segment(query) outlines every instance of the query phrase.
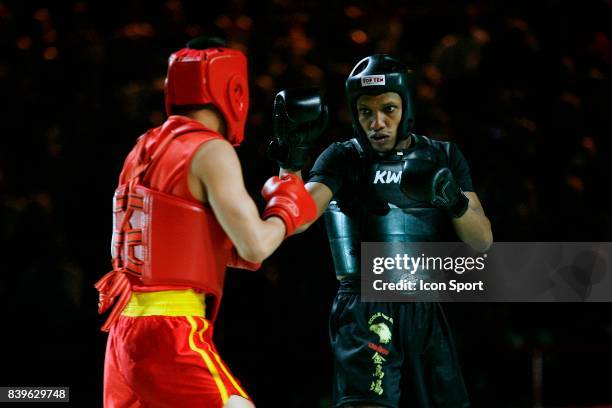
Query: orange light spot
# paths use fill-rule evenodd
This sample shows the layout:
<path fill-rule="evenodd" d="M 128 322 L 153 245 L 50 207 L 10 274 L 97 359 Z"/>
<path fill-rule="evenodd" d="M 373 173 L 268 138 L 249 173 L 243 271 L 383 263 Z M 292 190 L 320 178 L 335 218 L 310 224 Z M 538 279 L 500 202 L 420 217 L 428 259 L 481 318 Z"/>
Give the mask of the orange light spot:
<path fill-rule="evenodd" d="M 180 12 L 182 8 L 182 5 L 180 1 L 176 0 L 169 0 L 166 2 L 166 6 L 168 10 L 175 12 Z"/>
<path fill-rule="evenodd" d="M 443 81 L 443 77 L 441 72 L 440 71 L 435 65 L 431 64 L 427 64 L 424 70 L 425 74 L 425 75 L 433 84 L 438 85 Z"/>
<path fill-rule="evenodd" d="M 517 30 L 525 32 L 529 30 L 528 24 L 525 20 L 518 18 L 509 18 L 507 21 L 508 26 L 512 28 L 519 29 Z"/>
<path fill-rule="evenodd" d="M 417 87 L 418 95 L 419 95 L 421 99 L 425 100 L 430 101 L 434 99 L 436 95 L 436 91 L 435 90 L 432 86 L 426 84 L 422 84 Z"/>
<path fill-rule="evenodd" d="M 12 17 L 12 13 L 4 3 L 0 3 L 0 18 L 4 19 L 8 19 Z"/>
<path fill-rule="evenodd" d="M 303 67 L 302 71 L 305 76 L 314 80 L 321 80 L 323 77 L 323 71 L 317 66 L 312 64 L 308 64 Z"/>
<path fill-rule="evenodd" d="M 257 86 L 264 90 L 272 92 L 275 86 L 275 85 L 274 81 L 272 77 L 268 75 L 262 75 L 258 77 L 257 76 L 256 82 Z"/>
<path fill-rule="evenodd" d="M 215 24 L 218 27 L 224 29 L 228 29 L 232 26 L 232 22 L 230 18 L 226 15 L 221 15 L 216 19 Z"/>
<path fill-rule="evenodd" d="M 240 51 L 245 54 L 248 54 L 248 49 L 246 45 L 246 44 L 243 43 L 238 41 L 228 41 L 227 46 L 229 48 L 234 49 Z"/>
<path fill-rule="evenodd" d="M 456 36 L 452 35 L 447 35 L 442 38 L 441 42 L 444 47 L 451 47 L 457 44 L 458 40 Z"/>
<path fill-rule="evenodd" d="M 560 97 L 561 101 L 577 108 L 581 106 L 581 99 L 576 95 L 568 91 L 566 91 L 562 93 Z"/>
<path fill-rule="evenodd" d="M 240 15 L 236 20 L 236 25 L 241 29 L 245 31 L 247 31 L 251 29 L 253 24 L 253 22 L 251 18 L 247 16 L 243 15 Z"/>
<path fill-rule="evenodd" d="M 589 136 L 587 136 L 582 139 L 582 146 L 588 151 L 592 153 L 596 153 L 596 146 L 595 142 L 593 138 Z"/>
<path fill-rule="evenodd" d="M 363 11 L 357 6 L 353 5 L 345 8 L 345 15 L 350 18 L 355 19 L 360 17 L 363 15 Z"/>
<path fill-rule="evenodd" d="M 566 181 L 567 185 L 574 190 L 580 193 L 584 191 L 584 184 L 581 178 L 580 178 L 576 176 L 567 176 Z"/>
<path fill-rule="evenodd" d="M 85 12 L 87 8 L 87 4 L 83 2 L 76 2 L 73 7 L 73 11 L 76 13 L 81 13 Z"/>
<path fill-rule="evenodd" d="M 22 36 L 17 39 L 17 47 L 22 50 L 27 50 L 31 48 L 32 44 L 32 40 L 30 37 L 26 36 Z"/>
<path fill-rule="evenodd" d="M 196 37 L 202 34 L 202 29 L 199 25 L 189 24 L 185 29 L 185 33 L 190 37 Z"/>
<path fill-rule="evenodd" d="M 360 30 L 355 30 L 351 32 L 351 40 L 358 44 L 364 44 L 368 39 L 367 35 L 364 31 Z"/>
<path fill-rule="evenodd" d="M 518 125 L 525 129 L 531 133 L 535 132 L 537 130 L 537 126 L 535 122 L 527 118 L 523 117 L 518 119 Z"/>
<path fill-rule="evenodd" d="M 36 10 L 34 14 L 34 19 L 35 19 L 40 22 L 44 22 L 49 20 L 49 13 L 48 9 L 44 8 L 39 8 L 41 9 Z"/>
<path fill-rule="evenodd" d="M 123 31 L 125 36 L 132 39 L 151 37 L 154 35 L 154 27 L 149 23 L 134 22 L 136 23 L 130 23 L 125 26 Z"/>
<path fill-rule="evenodd" d="M 480 9 L 477 5 L 473 4 L 469 4 L 465 6 L 465 9 L 466 13 L 469 17 L 473 18 L 477 17 L 480 13 Z"/>
<path fill-rule="evenodd" d="M 481 44 L 485 44 L 489 42 L 490 40 L 490 34 L 485 30 L 481 28 L 477 27 L 472 27 L 470 31 L 471 31 L 472 36 L 477 43 Z"/>
<path fill-rule="evenodd" d="M 48 61 L 56 59 L 58 55 L 58 49 L 55 47 L 48 47 L 44 50 L 43 54 L 43 58 Z"/>
<path fill-rule="evenodd" d="M 158 91 L 163 91 L 165 87 L 165 77 L 157 77 L 157 78 L 153 80 L 152 84 L 153 88 L 154 89 Z"/>

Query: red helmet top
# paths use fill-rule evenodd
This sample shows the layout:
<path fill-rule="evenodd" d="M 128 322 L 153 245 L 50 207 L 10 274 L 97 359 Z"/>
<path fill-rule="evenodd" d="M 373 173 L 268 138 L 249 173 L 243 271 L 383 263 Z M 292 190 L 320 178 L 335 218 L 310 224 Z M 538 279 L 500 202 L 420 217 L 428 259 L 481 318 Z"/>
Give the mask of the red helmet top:
<path fill-rule="evenodd" d="M 168 115 L 172 114 L 172 105 L 195 105 L 212 104 L 219 110 L 225 120 L 226 128 L 226 138 L 235 146 L 239 145 L 244 138 L 244 131 L 249 104 L 249 97 L 247 73 L 247 61 L 245 55 L 239 51 L 221 47 L 202 49 L 183 48 L 170 56 L 168 70 L 165 85 L 165 99 L 166 111 Z"/>

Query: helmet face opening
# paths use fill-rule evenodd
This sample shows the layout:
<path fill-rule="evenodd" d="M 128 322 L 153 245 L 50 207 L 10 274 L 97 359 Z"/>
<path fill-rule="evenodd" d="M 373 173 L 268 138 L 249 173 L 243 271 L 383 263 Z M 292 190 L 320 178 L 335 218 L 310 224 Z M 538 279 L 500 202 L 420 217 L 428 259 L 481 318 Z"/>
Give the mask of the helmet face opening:
<path fill-rule="evenodd" d="M 227 131 L 225 136 L 233 145 L 239 145 L 244 138 L 244 131 L 249 105 L 249 98 L 247 64 L 246 57 L 240 51 L 219 47 L 200 50 L 188 48 L 181 49 L 170 56 L 168 70 L 165 86 L 166 113 L 171 116 L 173 106 L 211 104 L 217 108 L 225 120 Z"/>
<path fill-rule="evenodd" d="M 378 54 L 364 58 L 356 64 L 346 81 L 345 88 L 351 114 L 354 130 L 359 137 L 365 138 L 364 132 L 359 124 L 358 115 L 356 105 L 360 95 L 376 95 L 388 92 L 394 92 L 400 95 L 402 102 L 402 119 L 398 128 L 398 140 L 404 140 L 408 138 L 414 125 L 413 92 L 413 73 L 400 61 L 391 55 L 383 54 Z"/>

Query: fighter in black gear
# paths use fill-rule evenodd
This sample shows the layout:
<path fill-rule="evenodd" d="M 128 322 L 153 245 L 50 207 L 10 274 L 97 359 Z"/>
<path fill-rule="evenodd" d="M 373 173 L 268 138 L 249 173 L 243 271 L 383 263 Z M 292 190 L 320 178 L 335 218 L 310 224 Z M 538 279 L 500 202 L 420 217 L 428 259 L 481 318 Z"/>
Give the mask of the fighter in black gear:
<path fill-rule="evenodd" d="M 318 207 L 318 216 L 323 213 L 340 287 L 332 308 L 330 323 L 331 344 L 334 357 L 334 407 L 397 407 L 401 405 L 425 407 L 467 407 L 469 403 L 447 322 L 440 304 L 434 303 L 360 302 L 360 243 L 365 241 L 392 242 L 446 241 L 458 237 L 477 250 L 485 250 L 493 243 L 490 224 L 473 189 L 468 164 L 454 143 L 435 141 L 412 132 L 414 123 L 412 73 L 397 59 L 388 55 L 374 55 L 360 60 L 346 80 L 346 90 L 356 136 L 345 142 L 332 144 L 315 161 L 307 187 Z"/>

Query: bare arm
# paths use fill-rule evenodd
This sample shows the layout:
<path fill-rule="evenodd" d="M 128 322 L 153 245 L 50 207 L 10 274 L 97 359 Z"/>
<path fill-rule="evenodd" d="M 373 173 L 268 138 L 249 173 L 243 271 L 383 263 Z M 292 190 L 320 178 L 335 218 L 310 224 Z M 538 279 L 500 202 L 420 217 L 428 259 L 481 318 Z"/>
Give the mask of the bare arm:
<path fill-rule="evenodd" d="M 207 201 L 212 208 L 220 224 L 236 248 L 239 255 L 245 260 L 258 263 L 268 257 L 281 244 L 285 234 L 285 225 L 278 217 L 271 217 L 265 221 L 261 219 L 255 204 L 245 188 L 239 160 L 233 147 L 226 140 L 213 140 L 202 145 L 194 157 L 191 164 L 191 172 L 199 181 L 203 189 L 203 201 Z"/>
<path fill-rule="evenodd" d="M 314 200 L 317 207 L 317 212 L 316 219 L 310 223 L 305 224 L 296 229 L 294 235 L 303 232 L 311 226 L 323 213 L 328 207 L 333 197 L 333 191 L 323 183 L 315 182 L 309 182 L 304 185 L 306 189 Z M 301 171 L 294 172 L 281 168 L 279 172 L 279 176 L 290 173 L 294 174 L 301 178 Z"/>
<path fill-rule="evenodd" d="M 460 239 L 478 251 L 484 252 L 491 246 L 493 239 L 490 221 L 486 216 L 478 197 L 475 192 L 463 192 L 468 197 L 469 201 L 468 209 L 462 217 L 453 219 L 453 224 L 456 232 Z"/>

